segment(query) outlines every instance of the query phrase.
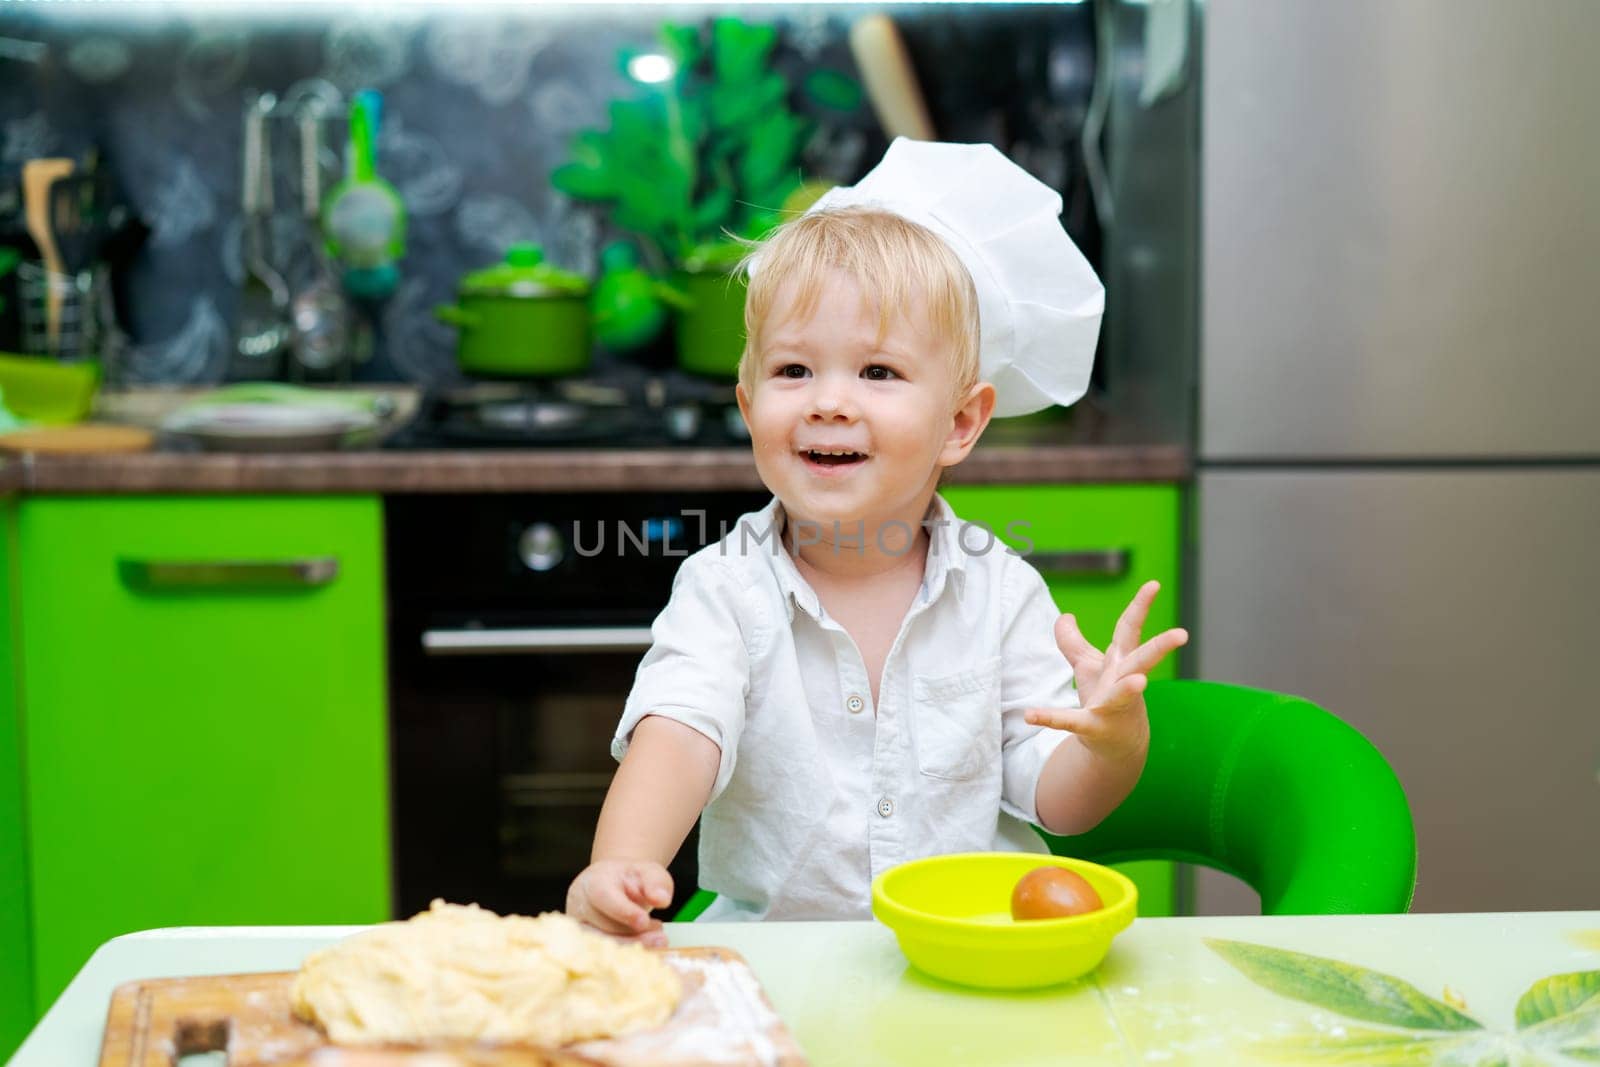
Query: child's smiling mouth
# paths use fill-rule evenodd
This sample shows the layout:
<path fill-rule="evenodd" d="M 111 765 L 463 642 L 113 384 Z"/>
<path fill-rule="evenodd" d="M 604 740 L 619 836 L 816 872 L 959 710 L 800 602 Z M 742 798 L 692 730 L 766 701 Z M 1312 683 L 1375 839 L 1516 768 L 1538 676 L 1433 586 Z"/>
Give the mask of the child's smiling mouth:
<path fill-rule="evenodd" d="M 825 475 L 841 473 L 860 467 L 869 457 L 867 453 L 841 448 L 799 449 L 799 454 L 808 470 Z"/>

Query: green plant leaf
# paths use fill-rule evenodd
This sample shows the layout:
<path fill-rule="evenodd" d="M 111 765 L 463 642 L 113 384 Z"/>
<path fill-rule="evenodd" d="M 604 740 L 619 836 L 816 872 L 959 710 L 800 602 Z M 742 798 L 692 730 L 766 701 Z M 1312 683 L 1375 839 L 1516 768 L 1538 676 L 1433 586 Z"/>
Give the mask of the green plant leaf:
<path fill-rule="evenodd" d="M 628 144 L 653 144 L 659 142 L 666 132 L 665 107 L 660 97 L 652 96 L 633 100 L 612 100 L 609 106 L 609 114 L 611 121 L 610 137 L 613 142 Z"/>
<path fill-rule="evenodd" d="M 593 169 L 576 163 L 569 163 L 556 168 L 551 175 L 551 184 L 561 192 L 576 199 L 591 200 L 603 200 L 613 198 L 617 192 L 606 171 Z"/>
<path fill-rule="evenodd" d="M 792 170 L 797 150 L 809 134 L 810 125 L 805 120 L 778 110 L 757 122 L 750 134 L 749 146 L 739 163 L 739 177 L 745 188 L 752 191 L 772 186 Z M 768 206 L 775 206 L 781 202 L 781 197 Z"/>
<path fill-rule="evenodd" d="M 749 25 L 736 18 L 727 17 L 714 20 L 712 27 L 712 64 L 714 74 L 718 81 L 732 83 L 751 81 L 759 77 L 776 40 L 777 32 L 773 26 Z"/>
<path fill-rule="evenodd" d="M 1254 1057 L 1292 1064 L 1384 1065 L 1388 1067 L 1445 1063 L 1483 1067 L 1507 1064 L 1507 1051 L 1502 1036 L 1480 1032 L 1464 1035 L 1422 1036 L 1412 1033 L 1351 1028 L 1339 1033 L 1314 1033 L 1252 1042 L 1248 1049 Z"/>
<path fill-rule="evenodd" d="M 597 130 L 584 130 L 576 134 L 572 139 L 570 150 L 573 163 L 596 170 L 605 166 L 607 152 L 605 135 Z"/>
<path fill-rule="evenodd" d="M 1280 995 L 1322 1007 L 1351 1018 L 1415 1030 L 1458 1030 L 1481 1029 L 1480 1022 L 1440 1001 L 1430 998 L 1408 983 L 1388 975 L 1343 962 L 1262 945 L 1219 939 L 1205 939 L 1205 944 L 1256 984 Z"/>
<path fill-rule="evenodd" d="M 802 82 L 802 91 L 807 98 L 820 106 L 839 111 L 851 111 L 860 106 L 863 96 L 862 86 L 857 80 L 842 72 L 827 69 L 811 71 Z"/>
<path fill-rule="evenodd" d="M 780 75 L 772 74 L 752 84 L 718 84 L 712 88 L 709 101 L 713 126 L 724 130 L 742 128 L 765 117 L 784 104 L 788 87 Z"/>
<path fill-rule="evenodd" d="M 1600 998 L 1592 998 L 1576 1009 L 1548 1018 L 1519 1030 L 1519 1035 L 1527 1045 L 1545 1051 L 1556 1051 L 1565 1055 L 1583 1058 L 1600 1058 Z"/>
<path fill-rule="evenodd" d="M 725 184 L 713 187 L 703 199 L 694 207 L 693 214 L 694 231 L 696 235 L 708 232 L 718 232 L 728 221 L 734 206 L 733 189 Z"/>
<path fill-rule="evenodd" d="M 1600 971 L 1583 971 L 1549 976 L 1534 983 L 1520 998 L 1516 1007 L 1516 1020 L 1518 1028 L 1525 1028 L 1575 1011 L 1589 1003 L 1600 1003 Z"/>
<path fill-rule="evenodd" d="M 700 33 L 696 27 L 667 23 L 660 27 L 659 38 L 665 52 L 678 68 L 680 75 L 685 74 L 698 65 L 704 54 L 700 41 Z"/>

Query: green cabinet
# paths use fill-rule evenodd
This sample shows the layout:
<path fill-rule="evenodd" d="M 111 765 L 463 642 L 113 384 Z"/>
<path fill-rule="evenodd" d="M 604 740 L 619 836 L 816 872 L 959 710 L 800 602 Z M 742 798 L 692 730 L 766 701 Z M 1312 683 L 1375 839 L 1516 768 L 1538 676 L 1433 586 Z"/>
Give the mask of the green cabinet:
<path fill-rule="evenodd" d="M 17 567 L 14 531 L 4 499 L 0 497 L 0 1060 L 10 1055 L 36 1020 L 33 1005 L 31 929 L 28 908 L 28 877 L 25 846 L 23 783 L 21 767 L 20 680 L 17 670 L 16 626 L 17 606 L 13 592 Z"/>
<path fill-rule="evenodd" d="M 27 931 L 0 930 L 0 937 L 31 944 L 33 1008 L 41 1013 L 97 946 L 120 933 L 172 925 L 362 923 L 390 918 L 390 895 L 381 505 L 377 497 L 40 497 L 12 502 L 9 517 L 14 664 L 21 681 L 10 723 L 20 727 L 21 807 L 26 846 Z M 0 766 L 0 821 L 11 817 L 15 784 Z M 9 874 L 10 852 L 0 852 L 0 875 Z M 7 759 L 8 733 L 0 729 L 0 759 Z"/>
<path fill-rule="evenodd" d="M 1067 486 L 953 486 L 940 491 L 961 520 L 984 523 L 1010 545 L 1026 555 L 1044 577 L 1061 611 L 1074 614 L 1085 637 L 1102 649 L 1109 641 L 1118 617 L 1142 583 L 1153 578 L 1163 585 L 1144 628 L 1145 637 L 1179 624 L 1179 563 L 1181 548 L 1181 490 L 1175 485 L 1120 484 Z M 1117 865 L 1139 885 L 1141 915 L 1172 915 L 1176 909 L 1176 869 L 1171 863 L 1147 861 Z M 1177 677 L 1177 656 L 1171 656 L 1151 675 L 1152 679 Z"/>

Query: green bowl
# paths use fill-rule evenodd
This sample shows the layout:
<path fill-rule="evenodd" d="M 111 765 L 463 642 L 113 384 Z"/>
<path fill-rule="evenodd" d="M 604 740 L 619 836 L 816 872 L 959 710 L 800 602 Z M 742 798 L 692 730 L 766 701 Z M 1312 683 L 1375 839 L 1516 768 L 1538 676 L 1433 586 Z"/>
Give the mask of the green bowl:
<path fill-rule="evenodd" d="M 879 875 L 872 884 L 872 911 L 895 935 L 910 964 L 929 974 L 962 985 L 996 989 L 1025 989 L 1064 983 L 1092 971 L 1103 960 L 1115 935 L 1130 925 L 1136 915 L 1137 889 L 1131 880 L 1114 869 L 1082 860 L 1029 853 L 993 853 L 946 854 L 901 864 Z M 1099 911 L 1067 918 L 1017 921 L 1010 917 L 1011 889 L 1024 874 L 1040 866 L 1057 866 L 1076 872 L 1092 884 L 1105 904 Z"/>
<path fill-rule="evenodd" d="M 0 353 L 0 403 L 15 416 L 26 421 L 47 424 L 77 423 L 89 415 L 100 380 L 100 365 L 96 362 L 68 362 L 42 357 Z"/>

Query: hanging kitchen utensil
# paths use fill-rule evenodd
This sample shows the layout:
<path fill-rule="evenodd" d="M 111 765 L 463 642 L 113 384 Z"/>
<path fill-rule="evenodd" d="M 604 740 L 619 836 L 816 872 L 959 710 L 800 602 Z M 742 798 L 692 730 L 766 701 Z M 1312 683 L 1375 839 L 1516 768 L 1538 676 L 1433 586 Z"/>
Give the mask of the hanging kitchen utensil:
<path fill-rule="evenodd" d="M 50 224 L 64 274 L 74 275 L 94 265 L 107 232 L 105 217 L 105 205 L 100 198 L 102 182 L 94 174 L 70 174 L 57 179 L 50 186 Z"/>
<path fill-rule="evenodd" d="M 46 274 L 46 311 L 48 352 L 54 351 L 59 329 L 62 294 L 56 289 L 56 282 L 63 273 L 63 265 L 50 224 L 50 187 L 54 182 L 71 174 L 75 166 L 72 160 L 63 158 L 29 159 L 23 167 L 24 205 L 28 231 L 39 250 Z"/>
<path fill-rule="evenodd" d="M 235 359 L 230 378 L 280 378 L 281 354 L 290 336 L 287 315 L 289 292 L 283 277 L 268 263 L 266 233 L 273 207 L 270 148 L 266 128 L 266 118 L 276 102 L 271 93 L 258 96 L 247 109 L 245 119 L 242 201 L 244 220 L 242 247 L 245 275 L 241 291 L 235 346 Z"/>
<path fill-rule="evenodd" d="M 312 275 L 291 299 L 292 341 L 296 371 L 308 371 L 324 377 L 339 369 L 348 372 L 349 309 L 331 262 L 321 227 L 321 180 L 320 161 L 323 117 L 320 106 L 314 102 L 302 108 L 296 117 L 300 145 L 302 210 L 306 237 L 313 254 Z"/>
<path fill-rule="evenodd" d="M 850 48 L 860 70 L 867 93 L 884 132 L 891 141 L 898 136 L 927 141 L 936 140 L 935 132 L 912 64 L 903 40 L 892 19 L 885 14 L 872 14 L 859 19 L 849 30 Z"/>
<path fill-rule="evenodd" d="M 348 175 L 330 193 L 325 215 L 331 250 L 345 265 L 344 285 L 355 295 L 377 299 L 389 295 L 398 283 L 397 261 L 404 253 L 406 210 L 396 189 L 376 174 L 376 102 L 373 94 L 363 93 L 351 104 L 347 156 Z"/>

